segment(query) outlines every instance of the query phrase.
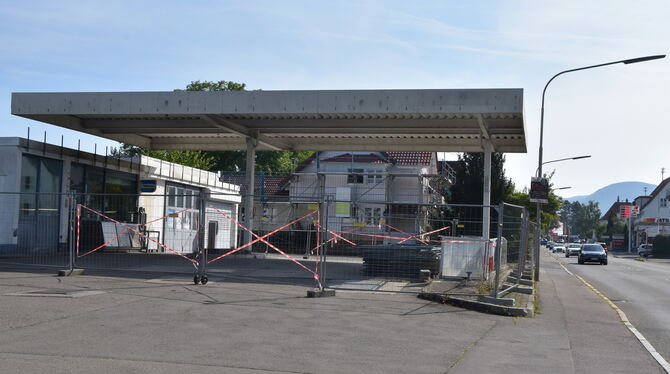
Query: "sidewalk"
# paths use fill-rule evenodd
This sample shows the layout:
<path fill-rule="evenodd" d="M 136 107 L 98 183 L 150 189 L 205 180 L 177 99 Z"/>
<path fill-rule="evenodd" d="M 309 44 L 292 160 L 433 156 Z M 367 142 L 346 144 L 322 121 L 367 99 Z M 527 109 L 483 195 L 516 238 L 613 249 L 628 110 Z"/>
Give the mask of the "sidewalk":
<path fill-rule="evenodd" d="M 464 356 L 448 373 L 483 373 L 487 372 L 518 373 L 664 373 L 662 369 L 619 319 L 618 314 L 592 291 L 566 272 L 545 251 L 541 251 L 541 281 L 539 285 L 540 311 L 534 319 L 502 320 L 469 351 Z"/>

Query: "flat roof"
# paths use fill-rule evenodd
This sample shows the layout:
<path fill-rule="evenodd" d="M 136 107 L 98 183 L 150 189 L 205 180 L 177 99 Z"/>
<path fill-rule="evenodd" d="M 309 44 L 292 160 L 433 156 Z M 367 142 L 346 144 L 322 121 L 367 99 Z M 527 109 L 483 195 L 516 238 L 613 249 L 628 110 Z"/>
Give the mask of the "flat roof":
<path fill-rule="evenodd" d="M 231 91 L 201 92 L 191 91 L 147 92 L 12 93 L 11 113 L 15 115 L 150 149 L 231 150 L 245 149 L 249 137 L 259 140 L 257 150 L 291 150 L 480 152 L 484 151 L 483 141 L 489 138 L 496 152 L 523 153 L 527 151 L 523 106 L 523 89 L 433 89 L 429 90 L 325 90 L 303 91 Z"/>

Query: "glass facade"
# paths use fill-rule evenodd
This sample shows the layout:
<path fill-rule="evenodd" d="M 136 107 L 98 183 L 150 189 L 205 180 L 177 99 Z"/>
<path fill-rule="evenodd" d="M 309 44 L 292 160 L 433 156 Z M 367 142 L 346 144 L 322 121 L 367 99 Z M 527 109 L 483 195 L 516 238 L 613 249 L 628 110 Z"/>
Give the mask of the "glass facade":
<path fill-rule="evenodd" d="M 129 223 L 137 223 L 138 189 L 138 175 L 86 165 L 73 163 L 71 167 L 70 180 L 70 190 L 77 193 L 81 194 L 80 203 L 92 209 L 100 212 L 118 221 Z M 82 216 L 86 219 L 95 220 L 101 220 L 101 217 L 89 212 L 82 212 Z"/>
<path fill-rule="evenodd" d="M 18 249 L 33 253 L 51 253 L 58 249 L 59 238 L 60 204 L 60 198 L 62 175 L 62 162 L 54 159 L 24 154 L 22 160 L 20 186 L 20 205 L 17 235 Z"/>
<path fill-rule="evenodd" d="M 21 180 L 21 185 L 20 212 L 21 216 L 50 215 L 57 216 L 59 211 L 59 200 L 58 192 L 60 194 L 62 173 L 62 161 L 30 155 L 23 155 L 22 159 Z"/>

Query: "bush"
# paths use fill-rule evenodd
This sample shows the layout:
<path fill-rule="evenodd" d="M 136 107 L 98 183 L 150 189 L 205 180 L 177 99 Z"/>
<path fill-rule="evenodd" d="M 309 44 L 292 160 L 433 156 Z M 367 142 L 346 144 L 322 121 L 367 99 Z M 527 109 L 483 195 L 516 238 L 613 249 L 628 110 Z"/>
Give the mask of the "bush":
<path fill-rule="evenodd" d="M 653 246 L 653 251 L 652 253 L 654 257 L 663 258 L 670 258 L 670 236 L 659 236 L 654 237 Z"/>

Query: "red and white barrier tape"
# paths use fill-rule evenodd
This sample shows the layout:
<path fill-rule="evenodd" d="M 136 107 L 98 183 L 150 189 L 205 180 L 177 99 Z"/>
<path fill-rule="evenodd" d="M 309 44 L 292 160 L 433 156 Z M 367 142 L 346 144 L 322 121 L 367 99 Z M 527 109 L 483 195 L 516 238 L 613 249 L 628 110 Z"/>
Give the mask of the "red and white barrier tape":
<path fill-rule="evenodd" d="M 213 209 L 235 224 L 239 227 L 248 232 L 259 240 L 267 245 L 304 269 L 313 274 L 315 280 L 321 285 L 318 274 L 305 266 L 305 265 L 295 259 L 269 242 L 264 239 L 267 236 L 261 237 L 243 225 L 238 222 L 228 215 L 222 211 L 216 208 L 210 208 Z"/>
<path fill-rule="evenodd" d="M 300 221 L 316 213 L 318 211 L 312 211 L 306 215 L 291 222 L 290 222 L 283 226 L 273 231 L 255 239 L 250 242 L 243 245 L 235 249 L 221 255 L 213 259 L 208 261 L 208 264 L 214 262 L 239 251 L 254 244 L 255 243 L 272 235 L 294 224 L 295 223 Z M 241 227 L 241 225 L 235 221 L 234 222 L 239 226 Z"/>
<path fill-rule="evenodd" d="M 136 229 L 139 225 L 133 226 L 128 226 L 128 229 L 132 231 L 146 239 L 171 252 L 191 262 L 194 266 L 198 266 L 198 261 L 192 259 L 169 247 L 164 244 L 157 241 L 143 234 Z M 79 205 L 89 211 L 93 213 L 111 221 L 119 224 L 126 225 L 102 213 L 96 211 L 83 205 Z M 157 220 L 164 219 L 171 215 L 167 215 L 159 219 L 150 222 L 156 222 Z M 193 208 L 187 208 L 178 212 L 182 212 Z M 97 250 L 103 247 L 99 247 Z M 174 212 L 170 214 L 175 214 Z"/>

